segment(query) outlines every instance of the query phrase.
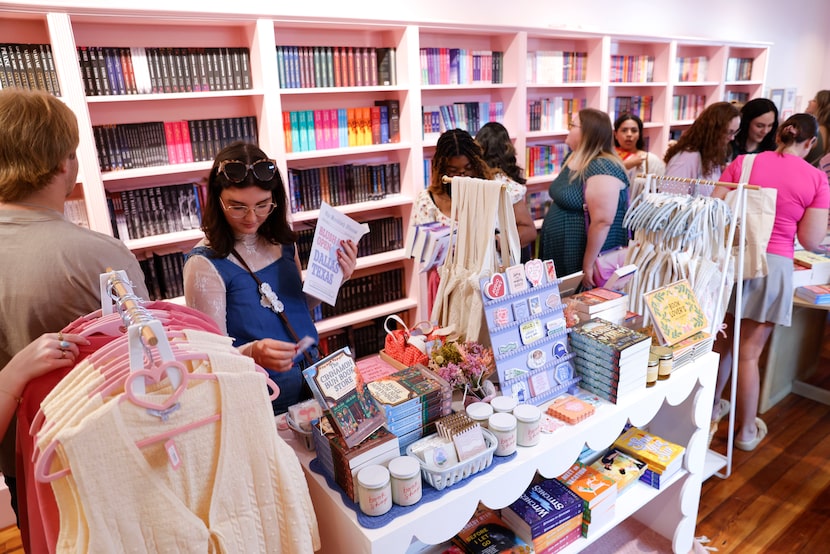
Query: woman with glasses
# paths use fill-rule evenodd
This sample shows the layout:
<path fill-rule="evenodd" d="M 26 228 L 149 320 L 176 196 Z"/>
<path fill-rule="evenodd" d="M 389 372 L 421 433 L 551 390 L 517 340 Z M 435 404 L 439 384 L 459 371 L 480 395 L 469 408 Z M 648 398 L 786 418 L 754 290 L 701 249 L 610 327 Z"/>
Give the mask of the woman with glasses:
<path fill-rule="evenodd" d="M 544 220 L 541 231 L 541 259 L 553 259 L 557 274 L 563 276 L 583 270 L 583 287 L 591 288 L 597 285 L 594 273 L 594 264 L 599 252 L 628 244 L 628 234 L 621 222 L 627 208 L 629 180 L 621 160 L 614 150 L 612 127 L 609 116 L 604 111 L 588 108 L 581 110 L 574 116 L 565 142 L 571 151 L 548 190 L 553 202 Z"/>
<path fill-rule="evenodd" d="M 730 143 L 738 132 L 740 123 L 740 110 L 734 105 L 727 102 L 717 102 L 704 109 L 689 128 L 685 130 L 676 143 L 669 147 L 664 157 L 666 164 L 666 175 L 676 177 L 692 179 L 703 179 L 717 181 L 729 160 L 731 150 Z"/>
<path fill-rule="evenodd" d="M 274 414 L 282 413 L 301 399 L 303 387 L 302 371 L 308 360 L 297 348 L 301 338 L 310 337 L 316 347 L 318 335 L 309 311 L 321 301 L 302 292 L 301 267 L 295 248 L 296 235 L 287 221 L 286 192 L 275 161 L 253 144 L 233 143 L 218 153 L 208 177 L 206 202 L 204 206 L 202 228 L 206 237 L 188 255 L 184 268 L 185 297 L 188 306 L 198 309 L 213 318 L 221 329 L 234 339 L 234 345 L 266 370 L 281 390 L 273 404 Z M 345 281 L 351 276 L 356 263 L 357 247 L 352 241 L 342 242 L 337 258 Z"/>

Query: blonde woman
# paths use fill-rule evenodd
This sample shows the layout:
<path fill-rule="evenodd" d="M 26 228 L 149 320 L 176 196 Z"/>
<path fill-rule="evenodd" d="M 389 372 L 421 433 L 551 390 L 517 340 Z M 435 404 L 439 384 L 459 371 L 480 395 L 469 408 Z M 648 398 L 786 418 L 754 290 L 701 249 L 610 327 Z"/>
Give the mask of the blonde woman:
<path fill-rule="evenodd" d="M 583 287 L 590 288 L 596 286 L 593 268 L 594 262 L 601 251 L 628 244 L 628 234 L 621 222 L 627 208 L 629 181 L 624 166 L 614 149 L 612 124 L 608 115 L 600 110 L 589 108 L 578 111 L 569 125 L 570 130 L 565 142 L 572 152 L 566 159 L 561 171 L 551 184 L 549 192 L 553 202 L 545 218 L 541 231 L 541 258 L 553 260 L 558 274 L 564 275 L 583 270 Z"/>

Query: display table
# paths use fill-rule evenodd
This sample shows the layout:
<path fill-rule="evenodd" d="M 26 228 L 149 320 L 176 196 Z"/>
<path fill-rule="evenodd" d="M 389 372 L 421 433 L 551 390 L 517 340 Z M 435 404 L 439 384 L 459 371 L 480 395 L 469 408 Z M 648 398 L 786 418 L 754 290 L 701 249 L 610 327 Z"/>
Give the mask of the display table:
<path fill-rule="evenodd" d="M 825 323 L 830 306 L 821 306 L 809 303 L 794 297 L 791 327 L 775 325 L 760 365 L 762 379 L 758 413 L 763 414 L 771 408 L 791 392 L 825 404 L 830 404 L 830 391 L 805 382 L 814 374 L 824 338 Z"/>
<path fill-rule="evenodd" d="M 617 499 L 615 520 L 590 539 L 581 538 L 564 551 L 575 552 L 584 549 L 632 515 L 670 541 L 675 552 L 687 553 L 692 548 L 702 480 L 722 467 L 721 458 L 711 452 L 707 460 L 707 438 L 717 371 L 718 354 L 710 353 L 693 363 L 674 372 L 670 379 L 632 394 L 619 405 L 602 404 L 593 416 L 575 426 L 565 426 L 548 435 L 543 435 L 539 445 L 529 448 L 519 447 L 516 458 L 508 463 L 501 464 L 462 487 L 449 491 L 438 500 L 420 505 L 416 510 L 401 516 L 380 529 L 365 529 L 358 524 L 355 513 L 343 505 L 339 492 L 330 489 L 324 477 L 310 470 L 309 463 L 315 456 L 292 437 L 288 439 L 295 449 L 305 470 L 320 529 L 323 554 L 392 554 L 405 553 L 414 537 L 427 544 L 438 544 L 451 538 L 471 517 L 479 501 L 492 508 L 503 508 L 517 499 L 537 472 L 549 478 L 560 475 L 575 461 L 584 444 L 596 450 L 607 448 L 617 438 L 627 420 L 637 426 L 649 426 L 650 431 L 668 440 L 687 446 L 683 467 L 660 491 L 638 482 Z"/>

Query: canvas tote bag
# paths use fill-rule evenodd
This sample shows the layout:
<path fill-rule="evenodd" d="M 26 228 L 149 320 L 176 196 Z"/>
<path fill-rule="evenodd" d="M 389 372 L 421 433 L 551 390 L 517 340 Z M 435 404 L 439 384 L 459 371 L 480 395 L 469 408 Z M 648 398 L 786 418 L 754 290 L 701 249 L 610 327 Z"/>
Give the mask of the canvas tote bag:
<path fill-rule="evenodd" d="M 761 188 L 757 190 L 746 189 L 746 221 L 737 223 L 746 227 L 746 241 L 744 249 L 743 280 L 752 279 L 767 276 L 768 270 L 766 251 L 774 224 L 776 211 L 777 189 Z M 749 185 L 749 179 L 756 155 L 751 153 L 743 158 L 740 182 Z M 735 217 L 740 217 L 737 210 L 738 190 L 732 190 L 727 195 L 725 200 L 732 210 Z M 738 231 L 736 231 L 733 253 L 734 259 L 737 260 L 740 248 Z M 735 273 L 737 279 L 737 269 Z"/>
<path fill-rule="evenodd" d="M 439 269 L 441 280 L 431 316 L 440 326 L 451 326 L 466 339 L 489 344 L 489 336 L 484 319 L 483 303 L 480 291 L 480 278 L 491 276 L 505 265 L 514 265 L 519 262 L 520 248 L 514 213 L 507 189 L 500 182 L 464 177 L 454 177 L 452 183 L 453 198 L 451 214 L 453 230 L 457 227 L 456 244 Z M 498 218 L 501 261 L 495 245 L 497 217 Z"/>

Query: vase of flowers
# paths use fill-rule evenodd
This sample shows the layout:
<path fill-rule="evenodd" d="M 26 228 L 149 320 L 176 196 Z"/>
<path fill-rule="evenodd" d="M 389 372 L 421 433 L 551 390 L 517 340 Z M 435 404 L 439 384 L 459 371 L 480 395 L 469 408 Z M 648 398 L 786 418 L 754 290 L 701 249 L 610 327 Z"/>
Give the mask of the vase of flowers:
<path fill-rule="evenodd" d="M 487 378 L 494 373 L 495 363 L 492 350 L 475 341 L 460 342 L 456 341 L 448 341 L 432 350 L 430 354 L 429 368 L 452 386 L 454 390 L 461 392 L 464 405 L 475 401 L 486 400 L 495 395 L 495 385 Z"/>

